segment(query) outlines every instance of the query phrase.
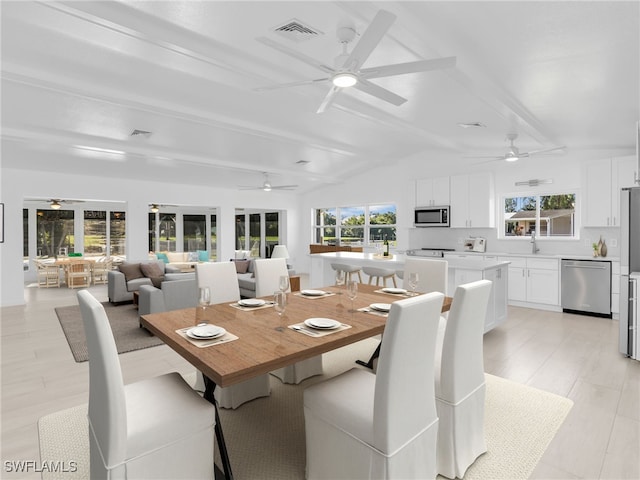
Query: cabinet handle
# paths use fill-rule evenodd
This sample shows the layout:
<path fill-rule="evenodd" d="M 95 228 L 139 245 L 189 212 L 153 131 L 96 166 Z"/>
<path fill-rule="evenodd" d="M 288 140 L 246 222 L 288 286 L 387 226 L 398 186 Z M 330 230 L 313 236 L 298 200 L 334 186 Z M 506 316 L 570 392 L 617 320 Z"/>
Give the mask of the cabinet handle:
<path fill-rule="evenodd" d="M 613 221 L 612 225 L 615 226 L 616 224 L 616 218 L 614 215 L 613 220 Z"/>

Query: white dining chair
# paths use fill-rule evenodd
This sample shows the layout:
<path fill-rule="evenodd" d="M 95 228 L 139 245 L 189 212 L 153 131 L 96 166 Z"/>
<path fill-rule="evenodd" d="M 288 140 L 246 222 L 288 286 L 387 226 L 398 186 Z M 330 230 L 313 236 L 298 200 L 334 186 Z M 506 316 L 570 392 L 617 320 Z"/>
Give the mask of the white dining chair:
<path fill-rule="evenodd" d="M 254 264 L 256 283 L 256 297 L 272 296 L 274 292 L 279 291 L 279 279 L 281 275 L 289 275 L 285 258 L 275 258 L 270 259 L 256 259 Z M 322 355 L 316 356 L 273 371 L 270 373 L 280 379 L 283 383 L 290 384 L 298 384 L 307 378 L 317 375 L 321 375 L 323 371 Z M 290 292 L 290 288 L 286 291 Z"/>
<path fill-rule="evenodd" d="M 376 374 L 366 370 L 355 368 L 328 380 L 305 389 L 303 399 L 306 437 L 307 479 L 433 479 L 436 475 L 436 445 L 438 422 L 435 405 L 433 372 L 438 321 L 444 297 L 442 293 L 431 293 L 394 302 L 389 313 Z"/>
<path fill-rule="evenodd" d="M 456 287 L 448 319 L 441 319 L 436 345 L 435 368 L 435 390 L 437 411 L 440 419 L 438 431 L 437 460 L 438 473 L 449 478 L 462 478 L 468 468 L 486 449 L 484 432 L 485 378 L 483 364 L 483 336 L 485 315 L 493 282 L 487 280 L 476 281 Z"/>
<path fill-rule="evenodd" d="M 237 302 L 240 298 L 238 279 L 236 268 L 233 262 L 210 262 L 196 265 L 196 283 L 198 288 L 208 287 L 210 291 L 210 300 L 212 304 Z M 214 396 L 219 406 L 225 408 L 234 409 L 245 403 L 254 399 L 270 395 L 270 379 L 267 373 L 228 387 L 215 387 Z M 196 390 L 204 390 L 204 381 L 200 375 L 195 386 Z"/>
<path fill-rule="evenodd" d="M 403 280 L 403 287 L 407 289 L 408 280 L 411 273 L 418 273 L 418 282 L 416 291 L 422 293 L 440 292 L 446 295 L 448 279 L 448 262 L 444 260 L 417 258 L 406 258 L 402 276 Z M 358 364 L 375 370 L 375 360 L 379 357 L 380 347 L 379 345 L 367 361 L 357 360 Z M 444 314 L 442 319 L 446 319 L 446 314 Z"/>
<path fill-rule="evenodd" d="M 89 399 L 88 412 L 90 455 L 90 478 L 95 479 L 149 479 L 153 478 L 178 479 L 191 478 L 214 479 L 214 443 L 215 407 L 196 393 L 177 372 L 167 374 L 124 385 L 121 368 L 113 335 L 104 308 L 99 301 L 86 290 L 80 290 L 77 295 L 83 320 L 89 357 Z"/>
<path fill-rule="evenodd" d="M 447 260 L 407 257 L 404 264 L 403 283 L 403 288 L 407 288 L 409 278 L 411 273 L 418 273 L 418 283 L 415 291 L 423 293 L 428 293 L 437 291 L 447 295 L 448 283 L 448 264 Z"/>

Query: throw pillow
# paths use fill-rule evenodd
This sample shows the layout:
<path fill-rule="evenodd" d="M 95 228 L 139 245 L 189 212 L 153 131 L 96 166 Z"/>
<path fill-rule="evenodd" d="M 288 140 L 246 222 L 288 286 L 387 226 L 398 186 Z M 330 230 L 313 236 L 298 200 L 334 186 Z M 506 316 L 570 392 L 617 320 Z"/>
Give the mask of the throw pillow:
<path fill-rule="evenodd" d="M 164 280 L 164 275 L 160 276 L 157 276 L 149 277 L 152 282 L 153 286 L 157 288 L 161 288 L 161 285 Z"/>
<path fill-rule="evenodd" d="M 128 282 L 135 279 L 139 278 L 143 278 L 145 276 L 141 270 L 140 263 L 124 263 L 119 266 L 119 271 L 125 275 L 125 280 Z"/>
<path fill-rule="evenodd" d="M 156 253 L 156 257 L 160 260 L 167 264 L 169 263 L 169 260 L 166 254 L 164 253 Z"/>
<path fill-rule="evenodd" d="M 144 276 L 149 278 L 158 277 L 164 276 L 164 273 L 161 268 L 156 262 L 152 262 L 148 263 L 140 263 L 140 269 Z"/>
<path fill-rule="evenodd" d="M 188 260 L 186 261 L 193 262 L 198 262 L 198 253 L 196 252 L 189 252 L 188 255 Z"/>
<path fill-rule="evenodd" d="M 197 250 L 198 257 L 198 261 L 203 262 L 208 262 L 209 260 L 209 255 L 208 251 Z"/>
<path fill-rule="evenodd" d="M 249 261 L 247 260 L 234 260 L 234 263 L 236 268 L 236 272 L 239 274 L 247 273 L 247 270 L 249 265 Z"/>

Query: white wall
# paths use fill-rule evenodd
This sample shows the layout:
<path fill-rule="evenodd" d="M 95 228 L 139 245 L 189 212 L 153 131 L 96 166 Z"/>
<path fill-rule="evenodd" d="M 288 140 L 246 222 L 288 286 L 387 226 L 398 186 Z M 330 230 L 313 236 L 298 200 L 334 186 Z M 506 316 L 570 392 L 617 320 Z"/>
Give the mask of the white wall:
<path fill-rule="evenodd" d="M 148 255 L 148 226 L 147 217 L 150 203 L 190 205 L 218 207 L 218 239 L 221 258 L 232 258 L 235 247 L 235 208 L 286 210 L 288 218 L 285 236 L 292 258 L 290 262 L 295 264 L 298 242 L 298 214 L 296 202 L 292 202 L 290 193 L 251 191 L 241 193 L 236 190 L 217 189 L 146 181 L 142 179 L 125 179 L 116 180 L 109 178 L 43 173 L 9 169 L 2 169 L 0 201 L 5 204 L 5 242 L 0 245 L 0 306 L 19 305 L 24 303 L 23 243 L 22 212 L 24 198 L 74 198 L 126 202 L 127 222 L 127 257 L 131 259 L 145 259 Z"/>

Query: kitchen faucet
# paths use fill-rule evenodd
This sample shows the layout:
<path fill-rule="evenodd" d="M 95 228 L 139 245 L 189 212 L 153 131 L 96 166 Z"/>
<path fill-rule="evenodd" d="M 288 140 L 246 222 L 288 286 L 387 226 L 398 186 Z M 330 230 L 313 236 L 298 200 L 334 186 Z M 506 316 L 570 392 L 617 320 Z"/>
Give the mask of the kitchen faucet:
<path fill-rule="evenodd" d="M 532 255 L 533 254 L 537 254 L 535 253 L 539 252 L 539 248 L 537 247 L 535 234 L 535 230 L 534 229 L 531 233 Z"/>

